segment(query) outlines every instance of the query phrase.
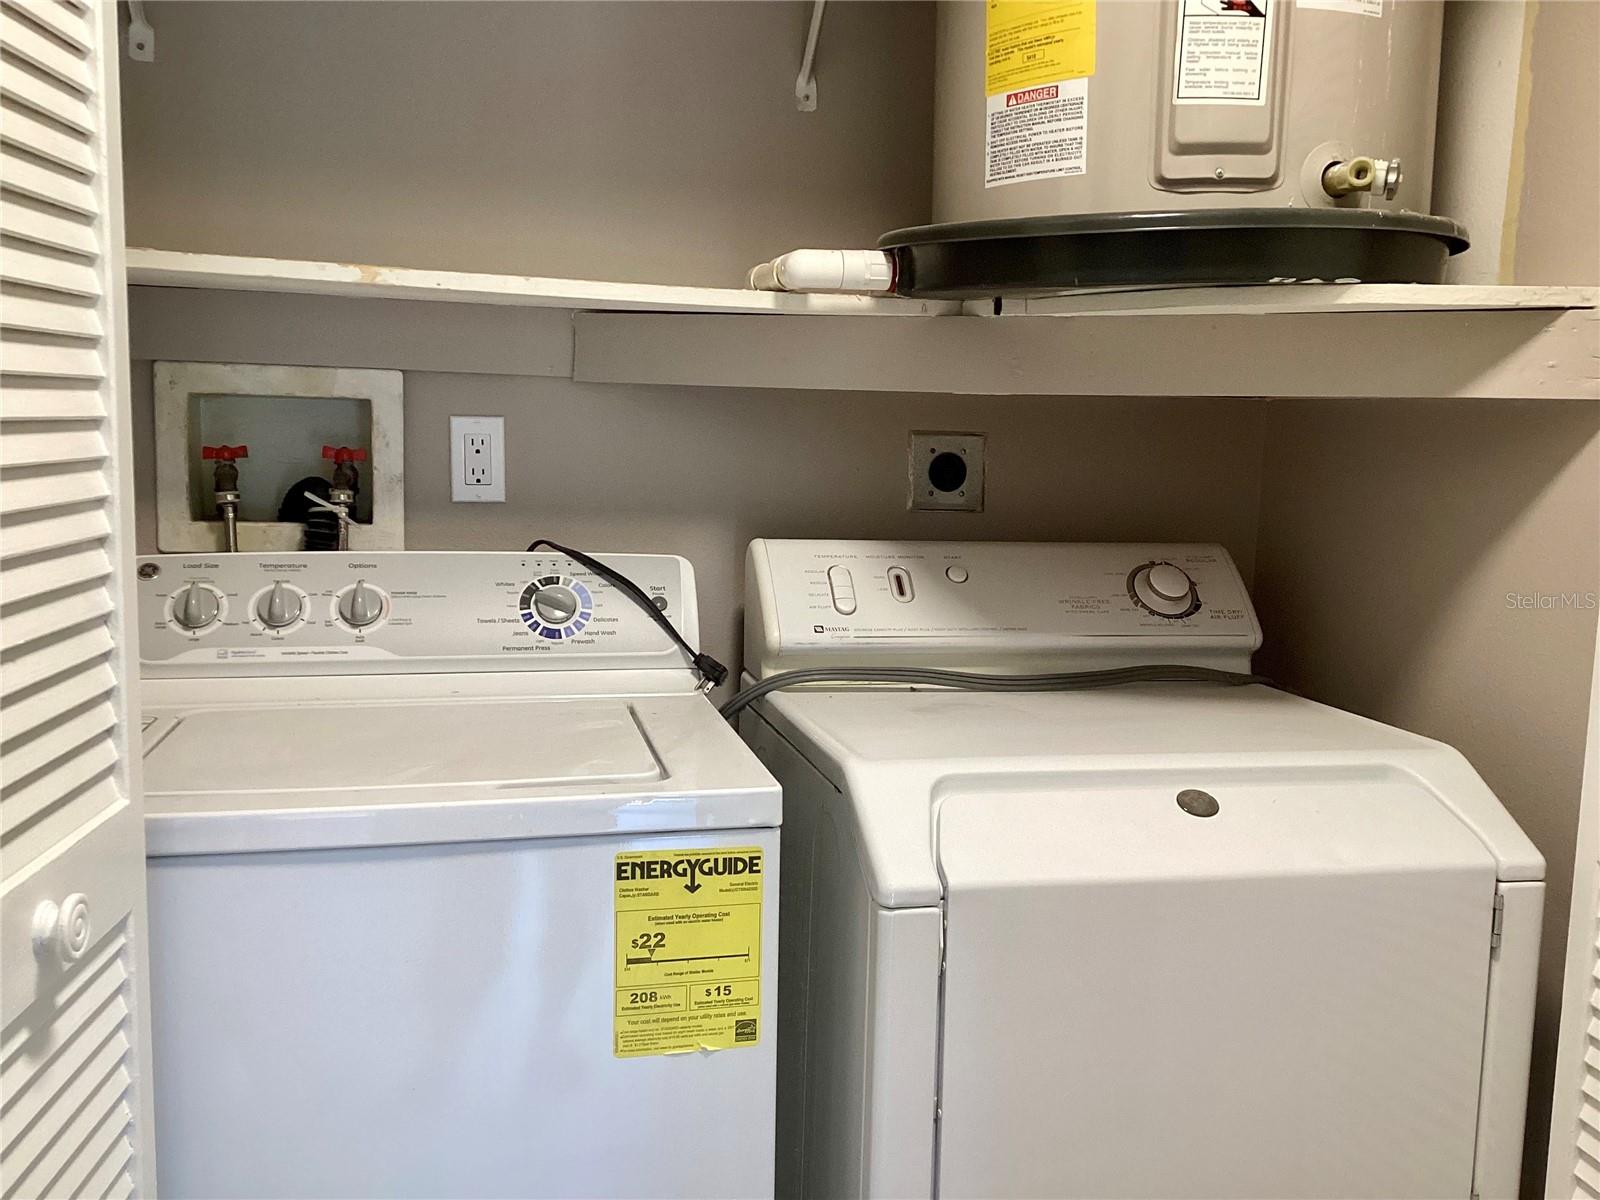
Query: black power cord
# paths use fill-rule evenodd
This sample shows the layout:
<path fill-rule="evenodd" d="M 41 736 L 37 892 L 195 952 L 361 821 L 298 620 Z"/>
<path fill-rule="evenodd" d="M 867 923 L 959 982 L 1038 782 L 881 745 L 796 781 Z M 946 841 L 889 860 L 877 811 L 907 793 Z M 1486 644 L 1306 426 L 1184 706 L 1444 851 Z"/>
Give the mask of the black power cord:
<path fill-rule="evenodd" d="M 1219 684 L 1229 686 L 1272 685 L 1270 679 L 1259 675 L 1176 664 L 1162 664 L 1073 672 L 1020 675 L 997 675 L 929 668 L 807 668 L 778 673 L 745 687 L 719 707 L 720 715 L 731 721 L 747 706 L 775 691 L 817 683 L 892 683 L 917 687 L 993 692 L 1035 692 L 1084 690 L 1150 682 L 1186 682 Z"/>
<path fill-rule="evenodd" d="M 645 591 L 626 576 L 589 555 L 546 539 L 537 539 L 528 546 L 526 553 L 536 553 L 540 547 L 546 547 L 569 558 L 606 580 L 636 603 L 668 636 L 685 654 L 700 677 L 705 691 L 720 685 L 728 678 L 728 668 L 713 657 L 690 646 L 676 628 Z"/>

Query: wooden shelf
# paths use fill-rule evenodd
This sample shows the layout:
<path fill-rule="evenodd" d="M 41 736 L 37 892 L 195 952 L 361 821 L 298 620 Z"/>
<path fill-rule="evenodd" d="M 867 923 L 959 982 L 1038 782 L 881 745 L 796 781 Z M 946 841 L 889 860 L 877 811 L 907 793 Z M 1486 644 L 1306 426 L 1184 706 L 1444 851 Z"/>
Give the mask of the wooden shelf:
<path fill-rule="evenodd" d="M 959 303 L 858 296 L 808 295 L 747 290 L 564 279 L 546 277 L 469 273 L 331 262 L 301 261 L 194 253 L 131 247 L 125 252 L 129 285 L 463 303 L 592 311 L 878 316 L 920 316 L 960 314 Z"/>
<path fill-rule="evenodd" d="M 335 324 L 366 329 L 326 353 L 361 357 L 338 365 L 537 373 L 602 383 L 981 394 L 1600 400 L 1600 317 L 1593 288 L 1309 284 L 1087 293 L 1007 302 L 998 318 L 990 305 L 505 276 L 129 249 L 128 282 L 147 287 L 322 297 L 318 304 L 347 306 L 364 297 L 390 302 L 327 315 Z M 461 320 L 425 322 L 454 328 L 450 355 L 424 344 L 393 362 L 395 340 L 381 331 L 443 303 Z M 538 326 L 507 326 L 493 315 L 510 307 L 540 318 Z M 236 344 L 241 361 L 278 361 Z M 938 318 L 862 322 L 861 316 Z M 241 338 L 268 336 L 242 321 Z"/>
<path fill-rule="evenodd" d="M 1600 316 L 1594 308 L 1188 314 L 1181 310 L 1066 318 L 1060 315 L 865 323 L 844 317 L 820 317 L 808 322 L 773 321 L 735 315 L 580 313 L 575 316 L 574 379 L 591 382 L 838 390 L 1077 396 L 1179 396 L 1385 399 L 1390 398 L 1600 400 Z"/>
<path fill-rule="evenodd" d="M 993 315 L 991 301 L 967 303 L 876 297 L 791 294 L 748 290 L 566 279 L 192 253 L 144 248 L 127 249 L 128 283 L 135 285 L 558 308 L 575 310 L 869 316 Z M 1088 290 L 1069 295 L 1007 301 L 1003 316 L 1123 316 L 1157 312 L 1192 316 L 1324 313 L 1583 309 L 1597 306 L 1596 288 L 1402 284 L 1284 284 L 1241 287 Z"/>
<path fill-rule="evenodd" d="M 1283 284 L 1227 287 L 1088 291 L 1071 295 L 1028 299 L 1006 305 L 1016 315 L 1109 316 L 1161 313 L 1195 316 L 1307 314 L 1373 312 L 1440 312 L 1584 309 L 1595 309 L 1600 288 L 1567 286 L 1507 286 L 1428 284 Z"/>

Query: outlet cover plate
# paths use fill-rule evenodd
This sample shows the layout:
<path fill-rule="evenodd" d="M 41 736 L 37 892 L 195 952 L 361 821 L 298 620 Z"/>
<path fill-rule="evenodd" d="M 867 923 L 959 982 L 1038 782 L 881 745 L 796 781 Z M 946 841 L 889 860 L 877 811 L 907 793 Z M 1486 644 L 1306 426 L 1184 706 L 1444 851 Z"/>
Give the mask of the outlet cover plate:
<path fill-rule="evenodd" d="M 504 418 L 500 416 L 450 416 L 452 500 L 458 502 L 504 502 L 506 498 L 505 485 L 505 443 Z"/>
<path fill-rule="evenodd" d="M 912 431 L 909 440 L 908 468 L 909 508 L 913 510 L 981 512 L 984 506 L 985 484 L 985 436 L 978 433 Z"/>

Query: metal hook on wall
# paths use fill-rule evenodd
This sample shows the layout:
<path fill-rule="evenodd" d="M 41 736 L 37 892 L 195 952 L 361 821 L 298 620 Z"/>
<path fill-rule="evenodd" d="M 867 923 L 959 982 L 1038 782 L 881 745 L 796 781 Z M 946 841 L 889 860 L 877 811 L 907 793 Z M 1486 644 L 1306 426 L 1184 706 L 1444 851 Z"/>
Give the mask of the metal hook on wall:
<path fill-rule="evenodd" d="M 130 58 L 142 62 L 153 62 L 155 57 L 155 32 L 147 17 L 143 0 L 128 0 L 130 19 L 127 36 L 127 50 Z"/>
<path fill-rule="evenodd" d="M 816 111 L 817 106 L 817 86 L 814 71 L 814 61 L 821 28 L 826 0 L 815 0 L 806 41 L 795 87 L 795 97 L 798 110 L 804 112 Z"/>

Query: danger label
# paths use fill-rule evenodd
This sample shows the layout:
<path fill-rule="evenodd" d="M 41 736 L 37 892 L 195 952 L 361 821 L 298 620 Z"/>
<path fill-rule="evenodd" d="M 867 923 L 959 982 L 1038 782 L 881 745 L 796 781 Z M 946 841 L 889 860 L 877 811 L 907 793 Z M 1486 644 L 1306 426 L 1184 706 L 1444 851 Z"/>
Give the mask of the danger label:
<path fill-rule="evenodd" d="M 1087 166 L 1088 79 L 1078 77 L 988 96 L 985 141 L 985 187 L 992 187 L 1031 180 L 1085 174 Z"/>
<path fill-rule="evenodd" d="M 613 1050 L 618 1058 L 753 1046 L 760 1041 L 760 941 L 765 859 L 760 848 L 718 848 L 626 852 L 615 857 L 616 958 Z"/>

